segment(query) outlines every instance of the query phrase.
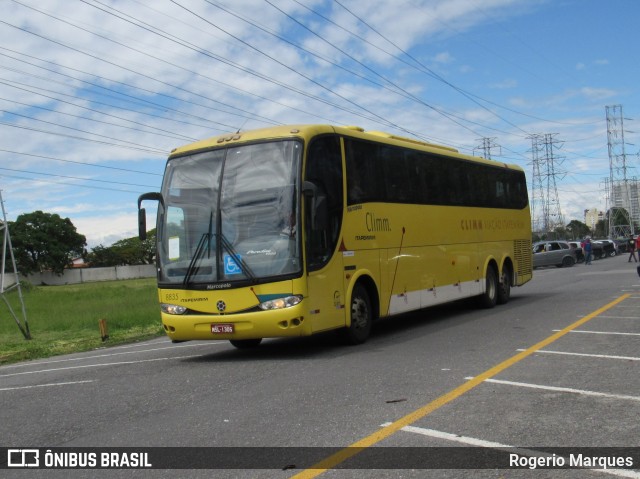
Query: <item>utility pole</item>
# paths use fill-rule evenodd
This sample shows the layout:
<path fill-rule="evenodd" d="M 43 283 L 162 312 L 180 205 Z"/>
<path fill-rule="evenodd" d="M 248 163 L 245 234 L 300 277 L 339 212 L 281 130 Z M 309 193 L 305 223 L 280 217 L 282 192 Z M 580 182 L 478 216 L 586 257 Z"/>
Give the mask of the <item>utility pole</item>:
<path fill-rule="evenodd" d="M 499 151 L 497 154 L 498 157 L 502 154 L 501 150 L 501 146 L 494 141 L 498 138 L 488 138 L 486 137 L 476 140 L 481 142 L 482 144 L 473 149 L 473 154 L 475 155 L 477 151 L 482 151 L 482 157 L 486 159 L 492 159 L 492 149 L 498 149 Z"/>
<path fill-rule="evenodd" d="M 605 106 L 606 112 L 608 150 L 610 169 L 609 182 L 607 190 L 607 200 L 609 223 L 609 237 L 614 238 L 625 237 L 635 233 L 635 223 L 640 222 L 640 205 L 638 201 L 638 184 L 636 178 L 630 178 L 625 149 L 624 126 L 624 119 L 622 111 L 622 105 Z"/>
<path fill-rule="evenodd" d="M 9 311 L 26 340 L 31 339 L 21 288 L 20 281 L 11 242 L 4 204 L 2 197 L 2 193 L 0 190 L 0 203 L 2 210 L 2 221 L 0 225 L 0 232 L 3 236 L 1 269 L 0 276 L 0 295 L 7 306 Z M 15 289 L 16 290 L 20 304 L 21 317 L 17 314 L 7 297 L 7 293 Z M 6 277 L 5 272 L 7 268 L 7 251 L 9 254 L 9 258 L 12 266 L 14 283 L 5 288 L 5 283 Z"/>
<path fill-rule="evenodd" d="M 538 233 L 546 231 L 546 223 L 545 219 L 549 217 L 546 210 L 545 192 L 543 182 L 543 177 L 541 169 L 541 162 L 540 153 L 541 149 L 539 145 L 540 135 L 532 135 L 527 138 L 531 139 L 532 145 L 531 151 L 532 157 L 531 166 L 532 164 L 532 184 L 530 189 L 531 193 L 530 209 L 532 221 L 532 231 Z"/>
<path fill-rule="evenodd" d="M 558 142 L 556 138 L 557 134 L 536 134 L 529 136 L 532 142 L 532 167 L 533 171 L 532 180 L 532 196 L 531 203 L 532 227 L 533 231 L 550 234 L 554 232 L 556 228 L 564 226 L 557 187 L 556 178 L 565 174 L 558 168 L 562 163 L 562 158 L 556 155 L 554 151 Z"/>

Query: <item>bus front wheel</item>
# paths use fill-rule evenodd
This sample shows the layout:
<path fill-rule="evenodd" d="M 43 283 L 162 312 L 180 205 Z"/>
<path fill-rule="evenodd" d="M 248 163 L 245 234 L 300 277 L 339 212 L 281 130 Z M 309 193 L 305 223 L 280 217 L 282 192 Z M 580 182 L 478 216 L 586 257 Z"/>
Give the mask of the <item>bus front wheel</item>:
<path fill-rule="evenodd" d="M 351 323 L 344 331 L 344 336 L 347 342 L 354 345 L 364 343 L 370 334 L 372 326 L 373 316 L 370 299 L 366 289 L 361 284 L 357 284 L 353 290 L 351 300 Z"/>

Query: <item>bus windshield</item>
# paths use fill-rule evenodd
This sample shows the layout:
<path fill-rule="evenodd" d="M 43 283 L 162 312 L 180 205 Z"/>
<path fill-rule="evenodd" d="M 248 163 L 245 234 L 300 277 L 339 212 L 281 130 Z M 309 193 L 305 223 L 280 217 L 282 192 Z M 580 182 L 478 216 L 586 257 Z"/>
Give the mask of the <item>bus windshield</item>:
<path fill-rule="evenodd" d="M 163 202 L 158 224 L 158 262 L 160 283 L 181 285 L 245 282 L 272 281 L 275 277 L 301 274 L 298 198 L 302 143 L 289 140 L 260 143 L 214 150 L 173 158 L 168 162 L 162 189 Z"/>

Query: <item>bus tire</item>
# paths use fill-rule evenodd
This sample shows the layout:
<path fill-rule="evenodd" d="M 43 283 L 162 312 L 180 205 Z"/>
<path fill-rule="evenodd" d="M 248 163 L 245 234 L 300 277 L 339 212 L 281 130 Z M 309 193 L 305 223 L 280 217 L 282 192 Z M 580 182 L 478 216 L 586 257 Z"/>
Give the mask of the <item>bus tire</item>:
<path fill-rule="evenodd" d="M 497 295 L 497 304 L 505 304 L 509 301 L 510 297 L 511 285 L 511 271 L 509 267 L 505 265 L 502 272 L 501 279 L 502 281 L 498 284 Z"/>
<path fill-rule="evenodd" d="M 366 289 L 360 284 L 356 284 L 353 290 L 350 303 L 351 319 L 351 324 L 344 329 L 344 337 L 347 343 L 352 345 L 361 344 L 365 342 L 369 336 L 371 331 L 373 319 L 373 312 L 369 295 Z"/>
<path fill-rule="evenodd" d="M 230 340 L 230 342 L 235 348 L 240 349 L 250 349 L 258 347 L 262 340 L 262 338 L 255 339 L 235 340 Z"/>
<path fill-rule="evenodd" d="M 496 270 L 494 266 L 490 265 L 487 269 L 485 281 L 485 291 L 480 297 L 480 303 L 482 307 L 488 309 L 492 308 L 496 305 L 497 301 L 498 291 L 498 276 Z"/>

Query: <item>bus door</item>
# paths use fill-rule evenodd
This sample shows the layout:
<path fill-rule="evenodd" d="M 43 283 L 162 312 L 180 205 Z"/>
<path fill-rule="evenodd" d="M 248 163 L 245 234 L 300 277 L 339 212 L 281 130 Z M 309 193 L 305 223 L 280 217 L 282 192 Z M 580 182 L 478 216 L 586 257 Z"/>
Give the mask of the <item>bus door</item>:
<path fill-rule="evenodd" d="M 345 306 L 343 268 L 342 254 L 334 254 L 324 268 L 309 272 L 307 277 L 309 314 L 311 319 L 313 332 L 321 331 L 345 326 L 346 321 L 345 312 Z"/>
<path fill-rule="evenodd" d="M 305 254 L 307 275 L 309 314 L 314 332 L 340 327 L 346 324 L 342 253 L 338 250 L 344 203 L 342 157 L 339 138 L 335 135 L 324 135 L 312 140 L 308 149 L 303 190 L 305 205 Z"/>

